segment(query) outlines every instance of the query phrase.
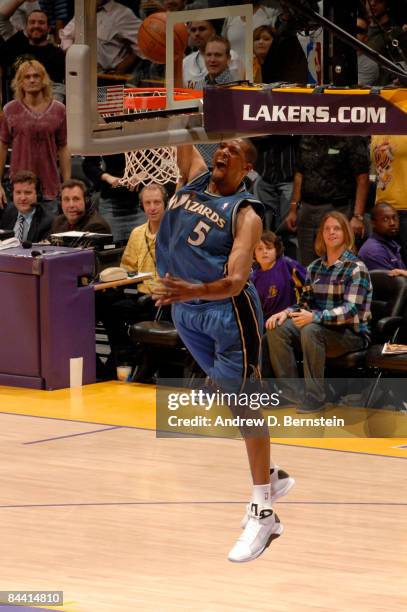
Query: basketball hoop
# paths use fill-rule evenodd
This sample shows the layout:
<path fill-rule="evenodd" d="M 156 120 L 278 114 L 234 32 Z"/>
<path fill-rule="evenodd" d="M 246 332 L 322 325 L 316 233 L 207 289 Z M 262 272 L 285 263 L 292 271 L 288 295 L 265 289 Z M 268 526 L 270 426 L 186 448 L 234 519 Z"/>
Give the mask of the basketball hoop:
<path fill-rule="evenodd" d="M 129 112 L 144 112 L 158 110 L 165 110 L 167 102 L 167 88 L 126 88 L 124 91 L 124 108 Z M 202 90 L 182 88 L 174 88 L 174 101 L 181 101 L 197 99 L 202 99 L 203 95 Z"/>
<path fill-rule="evenodd" d="M 124 176 L 119 180 L 119 185 L 132 190 L 141 184 L 145 185 L 154 182 L 161 184 L 179 180 L 180 175 L 177 163 L 177 152 L 175 146 L 163 146 L 158 148 L 140 149 L 124 153 L 126 163 Z M 167 103 L 167 88 L 123 88 L 123 100 L 121 113 L 129 115 L 161 111 L 165 111 Z M 182 88 L 174 88 L 174 101 L 200 99 L 203 95 L 202 91 Z M 115 113 L 99 112 L 104 117 L 111 117 L 118 113 L 117 109 Z"/>

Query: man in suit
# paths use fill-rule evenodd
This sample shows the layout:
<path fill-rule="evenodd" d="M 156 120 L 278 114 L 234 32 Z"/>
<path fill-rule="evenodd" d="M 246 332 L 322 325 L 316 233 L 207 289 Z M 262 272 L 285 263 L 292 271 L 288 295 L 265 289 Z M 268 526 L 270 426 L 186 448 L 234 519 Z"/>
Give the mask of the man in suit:
<path fill-rule="evenodd" d="M 9 205 L 2 214 L 0 222 L 0 229 L 6 229 L 13 230 L 15 235 L 20 241 L 39 242 L 47 238 L 52 224 L 52 217 L 43 207 L 38 201 L 41 197 L 39 187 L 39 182 L 37 177 L 33 172 L 26 170 L 22 170 L 17 172 L 14 176 L 12 193 L 13 199 L 13 205 Z"/>
<path fill-rule="evenodd" d="M 61 205 L 63 214 L 59 215 L 54 219 L 52 224 L 51 233 L 57 233 L 75 230 L 76 231 L 110 234 L 111 230 L 109 225 L 105 219 L 95 210 L 93 210 L 88 197 L 86 185 L 81 180 L 73 179 L 68 179 L 61 185 Z"/>

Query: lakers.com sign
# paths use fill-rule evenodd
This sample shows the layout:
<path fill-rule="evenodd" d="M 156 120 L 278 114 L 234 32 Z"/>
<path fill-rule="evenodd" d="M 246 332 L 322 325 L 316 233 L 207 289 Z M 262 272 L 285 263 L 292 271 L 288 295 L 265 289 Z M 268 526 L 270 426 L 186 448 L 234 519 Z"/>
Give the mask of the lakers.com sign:
<path fill-rule="evenodd" d="M 260 90 L 256 89 L 237 89 L 209 88 L 204 91 L 204 125 L 207 132 L 225 135 L 236 133 L 273 134 L 336 134 L 359 135 L 382 134 L 407 134 L 407 115 L 400 104 L 396 104 L 379 94 L 353 93 L 311 93 Z"/>

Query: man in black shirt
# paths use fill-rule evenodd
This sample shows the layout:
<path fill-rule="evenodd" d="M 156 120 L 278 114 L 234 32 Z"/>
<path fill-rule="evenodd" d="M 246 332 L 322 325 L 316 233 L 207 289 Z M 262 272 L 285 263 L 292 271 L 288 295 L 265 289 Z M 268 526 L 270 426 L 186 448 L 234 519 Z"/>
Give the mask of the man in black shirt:
<path fill-rule="evenodd" d="M 314 243 L 319 225 L 325 213 L 337 210 L 349 218 L 351 227 L 356 237 L 362 237 L 364 233 L 364 216 L 369 187 L 369 174 L 370 161 L 367 138 L 359 136 L 301 136 L 296 158 L 294 181 L 289 212 L 286 219 L 288 229 L 292 231 L 297 230 L 299 253 L 299 260 L 305 267 L 317 257 L 314 248 Z"/>
<path fill-rule="evenodd" d="M 253 192 L 256 198 L 264 204 L 266 210 L 265 215 L 265 228 L 275 230 L 283 239 L 285 255 L 295 259 L 297 255 L 297 241 L 295 235 L 287 230 L 285 222 L 290 206 L 295 168 L 296 151 L 300 138 L 296 136 L 284 135 L 274 135 L 252 139 L 259 153 L 255 169 L 260 176 L 253 185 Z"/>
<path fill-rule="evenodd" d="M 75 179 L 67 179 L 61 186 L 61 203 L 62 213 L 54 218 L 51 228 L 51 233 L 58 233 L 70 231 L 91 232 L 106 234 L 111 234 L 111 229 L 107 222 L 93 207 L 89 199 L 86 185 L 81 180 Z"/>
<path fill-rule="evenodd" d="M 367 12 L 370 18 L 370 24 L 368 30 L 368 38 L 366 44 L 376 51 L 395 62 L 400 62 L 403 58 L 403 53 L 407 53 L 406 41 L 402 28 L 396 22 L 393 17 L 391 3 L 387 0 L 369 0 L 366 4 Z M 386 85 L 391 83 L 395 79 L 394 75 L 385 69 L 379 63 L 379 77 L 375 85 Z M 404 3 L 399 0 L 394 3 L 400 6 Z"/>
<path fill-rule="evenodd" d="M 25 31 L 14 32 L 9 19 L 24 0 L 11 0 L 0 7 L 0 31 L 5 41 L 1 47 L 0 60 L 6 82 L 3 82 L 3 102 L 12 99 L 10 84 L 21 61 L 29 59 L 36 59 L 45 67 L 58 93 L 62 92 L 65 79 L 65 55 L 63 51 L 48 41 L 48 37 L 50 29 L 47 14 L 40 10 L 34 10 L 28 15 Z"/>

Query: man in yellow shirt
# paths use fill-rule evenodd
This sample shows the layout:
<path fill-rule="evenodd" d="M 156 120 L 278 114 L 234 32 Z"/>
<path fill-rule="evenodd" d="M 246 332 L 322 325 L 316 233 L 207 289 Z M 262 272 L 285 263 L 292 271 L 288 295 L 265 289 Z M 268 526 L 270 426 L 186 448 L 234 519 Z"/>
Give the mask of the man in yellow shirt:
<path fill-rule="evenodd" d="M 152 183 L 142 189 L 139 196 L 140 202 L 148 220 L 147 223 L 135 228 L 131 233 L 121 260 L 121 266 L 130 272 L 153 272 L 153 279 L 157 278 L 155 251 L 155 241 L 157 233 L 165 208 L 167 198 L 167 194 L 164 188 L 160 184 Z M 138 285 L 138 291 L 145 294 L 150 292 L 148 287 L 148 283 L 144 282 Z"/>
<path fill-rule="evenodd" d="M 103 322 L 111 348 L 111 353 L 107 361 L 102 377 L 108 379 L 116 376 L 116 368 L 119 362 L 126 360 L 133 347 L 127 333 L 128 326 L 138 321 L 154 319 L 156 312 L 156 308 L 154 302 L 151 298 L 150 280 L 137 285 L 137 294 L 126 297 L 122 290 L 115 290 L 107 296 L 102 295 L 97 306 L 97 318 Z M 133 229 L 130 236 L 121 260 L 121 266 L 129 272 L 153 272 L 153 279 L 157 278 L 155 250 L 155 240 L 165 208 L 167 199 L 167 193 L 164 187 L 156 183 L 150 183 L 142 189 L 139 195 L 139 200 L 147 218 L 146 223 Z"/>

